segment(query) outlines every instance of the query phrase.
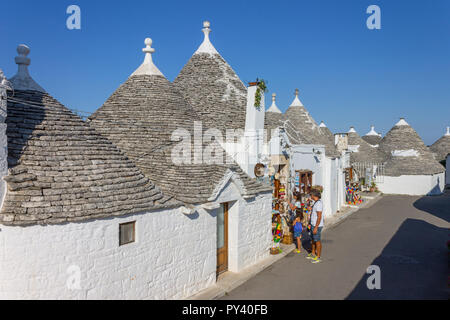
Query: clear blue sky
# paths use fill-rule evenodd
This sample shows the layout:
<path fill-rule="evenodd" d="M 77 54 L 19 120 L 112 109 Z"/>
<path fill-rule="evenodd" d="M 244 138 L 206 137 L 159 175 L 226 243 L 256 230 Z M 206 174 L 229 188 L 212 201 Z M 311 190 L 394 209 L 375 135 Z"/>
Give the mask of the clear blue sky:
<path fill-rule="evenodd" d="M 293 99 L 294 88 L 300 88 L 300 98 L 317 122 L 324 120 L 333 132 L 347 131 L 352 124 L 362 136 L 373 122 L 378 130 L 385 134 L 402 115 L 417 131 L 428 145 L 444 134 L 444 128 L 450 124 L 450 0 L 394 1 L 365 0 L 329 1 L 111 1 L 19 1 L 3 2 L 0 23 L 0 66 L 9 78 L 17 72 L 14 60 L 17 45 L 22 42 L 30 46 L 31 73 L 35 80 L 51 94 L 70 108 L 95 111 L 109 96 L 143 61 L 144 37 L 152 37 L 155 50 L 154 62 L 171 82 L 203 40 L 202 21 L 211 20 L 211 39 L 216 48 L 245 83 L 258 77 L 268 80 L 269 91 L 265 100 L 270 104 L 270 93 L 277 92 L 277 105 L 284 111 Z M 82 20 L 81 30 L 67 30 L 66 25 L 66 8 L 71 4 L 80 5 Z M 369 30 L 366 26 L 366 9 L 371 3 L 381 7 L 381 30 Z"/>

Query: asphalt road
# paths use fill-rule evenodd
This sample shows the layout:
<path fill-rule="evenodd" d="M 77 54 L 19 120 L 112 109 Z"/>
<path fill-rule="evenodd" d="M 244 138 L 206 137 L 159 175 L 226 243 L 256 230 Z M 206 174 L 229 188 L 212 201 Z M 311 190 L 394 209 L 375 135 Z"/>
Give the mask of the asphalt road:
<path fill-rule="evenodd" d="M 312 264 L 305 257 L 305 250 L 300 254 L 293 252 L 234 290 L 226 294 L 222 299 L 380 299 L 449 299 L 449 290 L 447 286 L 449 271 L 449 252 L 446 244 L 449 239 L 450 199 L 450 191 L 444 195 L 431 197 L 385 196 L 369 207 L 359 210 L 335 226 L 322 233 L 323 245 L 323 261 L 318 264 Z M 380 266 L 381 282 L 381 289 L 368 289 L 367 280 L 372 275 L 365 272 L 370 265 Z M 308 245 L 308 241 L 304 241 L 304 246 Z"/>

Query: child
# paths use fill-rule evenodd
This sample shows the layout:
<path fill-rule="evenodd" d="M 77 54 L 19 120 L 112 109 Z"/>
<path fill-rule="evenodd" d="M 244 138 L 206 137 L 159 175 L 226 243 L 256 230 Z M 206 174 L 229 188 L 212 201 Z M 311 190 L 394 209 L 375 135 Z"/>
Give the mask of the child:
<path fill-rule="evenodd" d="M 293 222 L 294 230 L 294 238 L 296 239 L 297 247 L 297 253 L 300 253 L 301 251 L 301 239 L 303 227 L 302 223 L 303 219 L 303 214 L 301 209 L 297 209 L 296 212 L 296 216 Z"/>

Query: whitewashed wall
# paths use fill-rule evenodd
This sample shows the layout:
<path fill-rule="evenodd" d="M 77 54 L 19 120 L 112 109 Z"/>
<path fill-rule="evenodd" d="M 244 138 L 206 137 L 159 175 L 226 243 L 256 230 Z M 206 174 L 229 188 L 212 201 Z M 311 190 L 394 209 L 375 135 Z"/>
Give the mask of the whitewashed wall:
<path fill-rule="evenodd" d="M 200 212 L 190 217 L 180 213 L 178 209 L 171 209 L 132 216 L 58 225 L 19 227 L 0 226 L 0 299 L 159 299 L 182 298 L 193 294 L 215 283 L 216 271 L 216 218 L 206 212 Z M 136 242 L 119 247 L 119 223 L 136 221 Z M 69 278 L 78 267 L 80 271 L 80 290 L 70 290 L 67 285 Z"/>
<path fill-rule="evenodd" d="M 220 193 L 214 202 L 219 204 L 226 202 L 230 203 L 228 217 L 228 270 L 234 272 L 239 272 L 252 265 L 269 256 L 269 252 L 272 241 L 271 225 L 272 215 L 272 193 L 267 193 L 261 194 L 253 198 L 243 199 L 237 186 L 230 180 Z"/>
<path fill-rule="evenodd" d="M 377 184 L 380 191 L 387 194 L 394 194 L 417 195 L 433 195 L 440 194 L 443 192 L 445 185 L 445 177 L 444 173 L 433 175 L 425 175 L 421 176 L 415 175 L 404 175 L 397 177 L 383 176 L 382 178 L 383 182 Z"/>
<path fill-rule="evenodd" d="M 43 226 L 14 227 L 0 225 L 0 299 L 178 299 L 188 297 L 214 284 L 216 280 L 216 261 L 217 209 L 207 210 L 197 207 L 197 211 L 191 215 L 183 215 L 179 209 L 162 210 L 124 217 L 96 220 L 85 222 Z M 234 183 L 230 181 L 218 195 L 217 203 L 230 202 L 229 221 L 229 271 L 237 272 L 258 262 L 268 256 L 271 243 L 271 193 L 266 193 L 250 199 L 243 199 Z M 136 220 L 136 242 L 119 247 L 119 224 Z M 79 269 L 80 273 L 80 289 L 71 290 L 67 283 Z"/>

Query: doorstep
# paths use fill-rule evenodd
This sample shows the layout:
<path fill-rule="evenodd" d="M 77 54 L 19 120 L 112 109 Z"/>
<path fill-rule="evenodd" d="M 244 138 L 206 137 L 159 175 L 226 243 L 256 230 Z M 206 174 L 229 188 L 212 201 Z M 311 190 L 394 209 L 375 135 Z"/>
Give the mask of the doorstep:
<path fill-rule="evenodd" d="M 226 272 L 220 275 L 216 283 L 212 286 L 207 288 L 192 296 L 185 298 L 187 300 L 212 300 L 217 299 L 225 295 L 245 282 L 274 263 L 278 261 L 294 250 L 296 248 L 295 244 L 287 245 L 281 244 L 282 253 L 274 255 L 270 255 L 259 262 L 237 273 L 231 272 Z"/>

